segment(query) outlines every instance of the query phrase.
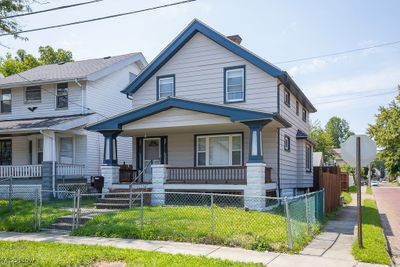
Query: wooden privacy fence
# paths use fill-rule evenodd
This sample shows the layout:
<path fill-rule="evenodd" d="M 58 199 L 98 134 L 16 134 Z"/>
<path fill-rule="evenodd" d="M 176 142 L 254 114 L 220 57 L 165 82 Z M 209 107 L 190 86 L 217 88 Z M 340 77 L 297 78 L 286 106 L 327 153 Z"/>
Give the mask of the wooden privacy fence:
<path fill-rule="evenodd" d="M 343 188 L 348 190 L 348 177 L 347 173 L 341 173 L 339 166 L 335 166 L 331 167 L 314 167 L 314 190 L 321 190 L 323 187 L 325 190 L 324 198 L 325 208 L 325 214 L 336 210 L 340 205 L 340 197 L 342 189 Z M 347 183 L 341 182 L 347 178 Z"/>
<path fill-rule="evenodd" d="M 348 192 L 349 190 L 349 174 L 345 172 L 340 172 L 341 186 L 341 191 L 344 192 Z"/>

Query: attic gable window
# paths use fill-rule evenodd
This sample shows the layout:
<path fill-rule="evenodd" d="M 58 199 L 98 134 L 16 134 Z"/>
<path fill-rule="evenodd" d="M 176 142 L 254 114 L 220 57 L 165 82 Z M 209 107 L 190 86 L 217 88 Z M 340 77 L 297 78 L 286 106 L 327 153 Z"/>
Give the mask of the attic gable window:
<path fill-rule="evenodd" d="M 225 78 L 224 81 L 225 87 L 224 85 L 225 95 L 225 103 L 237 102 L 241 102 L 245 101 L 245 66 L 239 66 L 235 67 L 229 67 L 224 69 L 224 74 Z"/>
<path fill-rule="evenodd" d="M 41 102 L 41 86 L 30 86 L 25 89 L 25 103 L 40 102 Z"/>
<path fill-rule="evenodd" d="M 175 76 L 173 75 L 169 75 L 167 76 L 163 76 L 157 77 L 157 100 L 168 97 L 173 96 L 175 96 Z"/>

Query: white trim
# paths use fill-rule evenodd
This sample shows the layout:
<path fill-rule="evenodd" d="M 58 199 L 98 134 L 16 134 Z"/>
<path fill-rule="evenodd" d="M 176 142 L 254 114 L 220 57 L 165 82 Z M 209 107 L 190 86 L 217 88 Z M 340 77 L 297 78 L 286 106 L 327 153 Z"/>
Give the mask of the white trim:
<path fill-rule="evenodd" d="M 175 78 L 172 74 L 171 76 L 159 77 L 158 80 L 158 99 L 163 99 L 172 96 L 174 96 L 175 86 Z M 171 95 L 167 96 L 161 97 L 161 81 L 164 80 L 172 80 L 172 90 Z M 168 84 L 169 86 L 169 83 Z"/>
<path fill-rule="evenodd" d="M 225 70 L 225 102 L 231 102 L 244 101 L 244 96 L 245 92 L 244 87 L 245 77 L 245 72 L 244 67 L 236 67 L 238 68 L 234 68 Z M 228 94 L 228 73 L 237 71 L 240 70 L 242 75 L 242 89 L 243 97 L 241 98 L 233 99 L 229 99 Z"/>

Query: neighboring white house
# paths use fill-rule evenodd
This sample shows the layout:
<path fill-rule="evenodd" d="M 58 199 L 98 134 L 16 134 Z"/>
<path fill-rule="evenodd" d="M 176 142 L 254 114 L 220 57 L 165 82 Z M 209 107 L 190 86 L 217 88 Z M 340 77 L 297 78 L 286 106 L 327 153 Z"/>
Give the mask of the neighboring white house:
<path fill-rule="evenodd" d="M 133 137 L 133 164 L 138 171 L 145 171 L 140 181 L 147 182 L 154 192 L 185 190 L 209 192 L 237 192 L 254 196 L 278 193 L 282 196 L 300 194 L 313 186 L 312 163 L 313 143 L 308 139 L 309 125 L 309 113 L 316 112 L 315 108 L 287 73 L 247 50 L 240 43 L 241 39 L 238 35 L 226 37 L 198 20 L 194 20 L 150 63 L 136 79 L 121 91 L 133 99 L 133 110 L 89 126 L 89 130 L 104 133 L 106 151 L 105 155 L 103 173 L 106 179 L 105 190 L 125 187 L 118 184 L 118 168 L 115 153 L 116 136 Z M 145 168 L 150 164 L 152 168 Z"/>
<path fill-rule="evenodd" d="M 29 183 L 35 181 L 39 184 L 45 170 L 44 164 L 50 164 L 52 178 L 59 177 L 80 177 L 92 175 L 99 175 L 103 148 L 103 136 L 97 133 L 90 132 L 84 129 L 86 125 L 131 109 L 132 102 L 119 92 L 120 88 L 125 86 L 136 77 L 148 64 L 141 53 L 133 53 L 123 55 L 58 64 L 40 66 L 15 75 L 0 79 L 0 177 L 14 177 L 16 182 Z M 119 152 L 119 159 L 130 161 L 132 155 L 130 138 L 120 138 L 121 148 Z"/>

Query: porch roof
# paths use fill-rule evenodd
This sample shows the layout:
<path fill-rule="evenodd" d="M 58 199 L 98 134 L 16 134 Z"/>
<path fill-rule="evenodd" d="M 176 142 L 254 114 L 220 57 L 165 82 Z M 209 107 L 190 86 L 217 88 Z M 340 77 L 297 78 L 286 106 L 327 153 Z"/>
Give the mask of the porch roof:
<path fill-rule="evenodd" d="M 172 108 L 176 108 L 194 111 L 228 117 L 231 122 L 241 122 L 263 120 L 274 120 L 279 122 L 285 127 L 291 127 L 290 123 L 284 119 L 279 114 L 273 113 L 268 113 L 244 109 L 229 107 L 215 104 L 193 101 L 174 97 L 170 97 L 165 99 L 129 112 L 118 115 L 91 125 L 86 128 L 87 130 L 100 132 L 103 131 L 121 130 L 123 125 L 124 125 L 155 114 Z"/>
<path fill-rule="evenodd" d="M 19 133 L 30 132 L 37 132 L 41 130 L 49 130 L 60 131 L 67 130 L 81 126 L 87 123 L 87 118 L 89 114 L 79 114 L 75 115 L 52 117 L 43 117 L 26 119 L 6 120 L 0 121 L 0 134 L 5 134 L 19 132 Z"/>

